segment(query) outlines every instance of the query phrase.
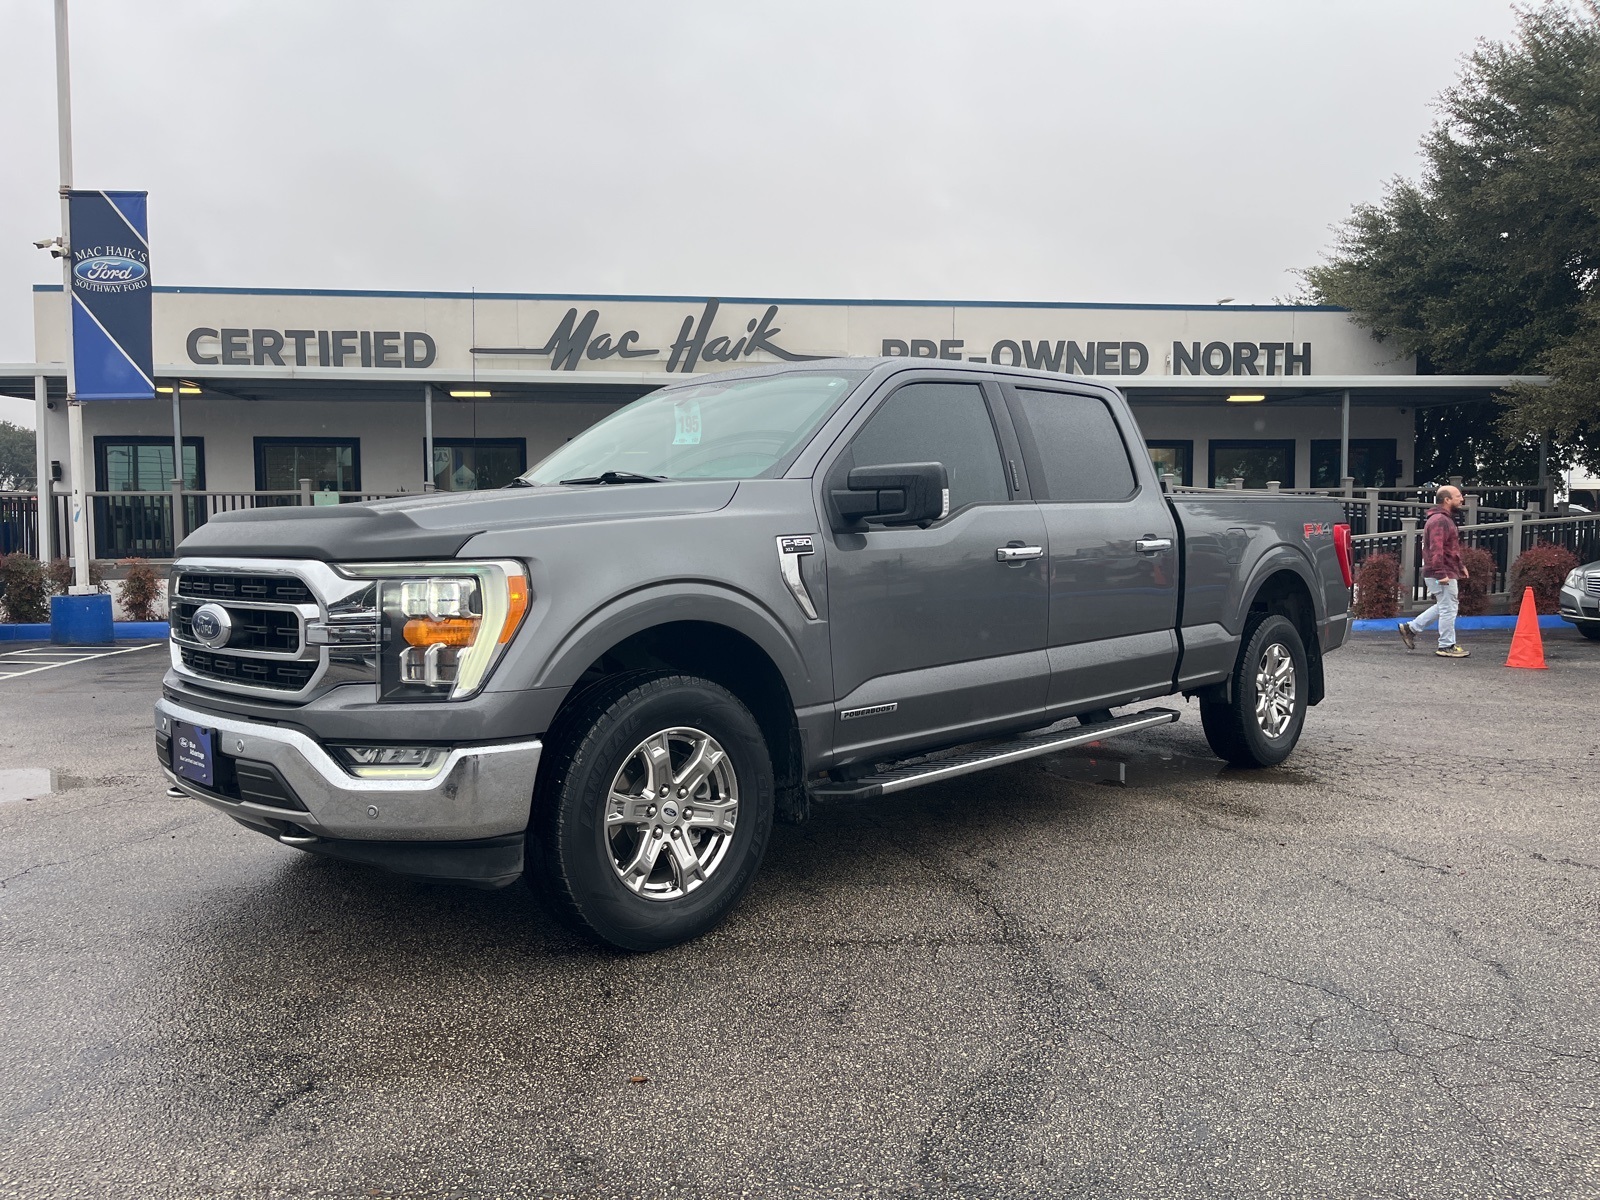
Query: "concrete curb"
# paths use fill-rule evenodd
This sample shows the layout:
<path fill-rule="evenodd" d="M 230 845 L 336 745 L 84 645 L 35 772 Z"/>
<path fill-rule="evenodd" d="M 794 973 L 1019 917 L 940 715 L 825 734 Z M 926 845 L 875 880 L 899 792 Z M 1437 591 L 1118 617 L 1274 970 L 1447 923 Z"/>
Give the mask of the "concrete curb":
<path fill-rule="evenodd" d="M 167 622 L 136 622 L 118 621 L 113 623 L 114 637 L 118 640 L 163 640 L 169 638 L 170 628 Z M 0 642 L 17 641 L 51 641 L 51 626 L 47 623 L 28 623 L 24 624 L 0 624 Z"/>
<path fill-rule="evenodd" d="M 1468 630 L 1514 629 L 1518 617 L 1507 615 L 1457 617 L 1456 624 L 1457 630 Z M 1393 632 L 1402 619 L 1398 617 L 1379 619 L 1361 619 L 1352 621 L 1352 629 L 1359 632 L 1378 631 Z M 1546 614 L 1539 617 L 1539 628 L 1550 629 L 1566 627 L 1570 624 L 1558 616 Z"/>

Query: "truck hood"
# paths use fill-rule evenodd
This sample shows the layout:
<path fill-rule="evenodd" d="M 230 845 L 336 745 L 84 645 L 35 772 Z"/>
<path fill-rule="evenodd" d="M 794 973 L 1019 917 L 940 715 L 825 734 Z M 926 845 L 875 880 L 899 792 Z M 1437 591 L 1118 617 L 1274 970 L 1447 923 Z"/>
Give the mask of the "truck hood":
<path fill-rule="evenodd" d="M 417 560 L 453 558 L 470 539 L 485 532 L 656 517 L 693 515 L 726 507 L 738 489 L 738 482 L 721 480 L 593 486 L 544 486 L 479 492 L 422 494 L 415 497 L 356 504 L 272 507 L 217 514 L 182 541 L 178 555 L 308 558 L 330 561 Z"/>

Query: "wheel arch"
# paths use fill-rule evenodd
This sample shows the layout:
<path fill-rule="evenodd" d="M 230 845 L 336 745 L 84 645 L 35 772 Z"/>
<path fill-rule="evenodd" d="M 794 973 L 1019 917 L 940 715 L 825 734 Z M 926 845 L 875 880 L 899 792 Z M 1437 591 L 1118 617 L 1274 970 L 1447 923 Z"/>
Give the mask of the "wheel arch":
<path fill-rule="evenodd" d="M 657 596 L 637 596 L 594 615 L 549 659 L 540 686 L 567 689 L 555 716 L 556 721 L 594 686 L 620 673 L 661 668 L 705 678 L 729 690 L 752 712 L 766 739 L 772 759 L 780 815 L 795 821 L 806 816 L 803 785 L 805 754 L 795 710 L 795 692 L 810 682 L 798 649 L 774 619 L 752 600 L 709 591 L 692 597 L 677 589 Z"/>
<path fill-rule="evenodd" d="M 1284 553 L 1263 566 L 1249 592 L 1250 598 L 1241 623 L 1241 643 L 1257 614 L 1281 614 L 1293 623 L 1302 640 L 1308 670 L 1307 699 L 1309 706 L 1320 703 L 1325 693 L 1323 658 L 1318 633 L 1320 614 L 1316 599 L 1317 592 L 1308 578 L 1309 566 L 1297 556 Z"/>

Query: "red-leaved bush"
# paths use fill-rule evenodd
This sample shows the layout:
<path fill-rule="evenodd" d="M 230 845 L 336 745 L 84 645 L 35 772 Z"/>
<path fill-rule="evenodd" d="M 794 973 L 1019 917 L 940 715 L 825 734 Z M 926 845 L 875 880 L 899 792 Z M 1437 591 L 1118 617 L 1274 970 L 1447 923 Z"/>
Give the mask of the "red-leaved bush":
<path fill-rule="evenodd" d="M 127 572 L 119 590 L 119 599 L 128 619 L 137 622 L 150 622 L 162 619 L 158 608 L 161 596 L 160 573 L 145 560 L 140 558 L 122 559 L 119 565 L 126 567 Z"/>
<path fill-rule="evenodd" d="M 1478 546 L 1464 546 L 1462 550 L 1462 560 L 1468 576 L 1459 582 L 1459 614 L 1465 616 L 1474 616 L 1487 614 L 1489 607 L 1488 595 L 1497 571 L 1497 564 L 1493 555 Z"/>
<path fill-rule="evenodd" d="M 1395 555 L 1384 553 L 1373 553 L 1364 558 L 1356 571 L 1353 613 L 1359 619 L 1375 619 L 1399 616 L 1400 562 Z"/>
<path fill-rule="evenodd" d="M 1522 553 L 1513 566 L 1508 579 L 1508 589 L 1514 612 L 1520 606 L 1524 588 L 1533 587 L 1538 613 L 1553 614 L 1559 612 L 1559 594 L 1562 583 L 1569 572 L 1580 564 L 1577 557 L 1565 548 L 1546 541 L 1540 541 Z"/>

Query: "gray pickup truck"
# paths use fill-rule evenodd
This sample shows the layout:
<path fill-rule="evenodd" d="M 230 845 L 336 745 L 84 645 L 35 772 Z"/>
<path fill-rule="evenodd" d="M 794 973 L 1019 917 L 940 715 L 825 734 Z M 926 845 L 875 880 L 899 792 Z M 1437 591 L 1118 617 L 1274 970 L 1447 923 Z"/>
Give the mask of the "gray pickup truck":
<path fill-rule="evenodd" d="M 816 800 L 858 801 L 1179 719 L 1175 709 L 1113 710 L 1170 694 L 1198 697 L 1206 738 L 1220 756 L 1243 767 L 1273 766 L 1289 755 L 1324 687 L 1323 657 L 1349 630 L 1349 533 L 1337 502 L 1269 493 L 1165 494 L 1118 392 L 1061 375 L 965 364 L 844 358 L 748 369 L 678 383 L 645 396 L 575 437 L 507 489 L 335 507 L 273 508 L 217 516 L 186 539 L 170 574 L 171 665 L 155 715 L 157 753 L 174 786 L 285 845 L 426 878 L 497 887 L 525 877 L 575 926 L 617 947 L 642 951 L 681 942 L 716 925 L 751 884 L 777 817 L 800 820 Z"/>

